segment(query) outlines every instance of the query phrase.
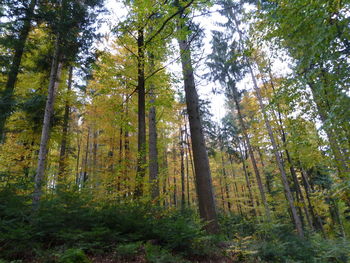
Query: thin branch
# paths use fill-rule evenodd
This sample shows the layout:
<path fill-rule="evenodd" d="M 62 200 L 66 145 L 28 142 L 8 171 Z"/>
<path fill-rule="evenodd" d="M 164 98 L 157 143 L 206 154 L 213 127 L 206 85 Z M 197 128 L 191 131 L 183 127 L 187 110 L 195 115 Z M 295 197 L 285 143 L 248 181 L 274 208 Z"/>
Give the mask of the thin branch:
<path fill-rule="evenodd" d="M 165 27 L 169 21 L 170 21 L 176 16 L 182 12 L 191 5 L 194 1 L 195 0 L 191 0 L 191 1 L 187 3 L 184 7 L 180 9 L 172 15 L 167 18 L 160 27 L 149 39 L 145 41 L 145 46 L 151 42 L 157 35 L 161 33 L 161 32 Z"/>

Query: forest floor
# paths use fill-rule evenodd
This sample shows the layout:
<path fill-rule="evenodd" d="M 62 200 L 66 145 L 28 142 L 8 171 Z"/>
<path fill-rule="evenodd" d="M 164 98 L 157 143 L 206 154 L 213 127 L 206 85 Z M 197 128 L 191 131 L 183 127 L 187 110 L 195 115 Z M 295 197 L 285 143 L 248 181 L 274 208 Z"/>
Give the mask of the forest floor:
<path fill-rule="evenodd" d="M 181 210 L 175 209 L 167 209 L 147 203 L 113 203 L 92 201 L 90 196 L 77 192 L 65 192 L 53 197 L 48 196 L 42 200 L 40 209 L 33 218 L 29 198 L 9 189 L 0 191 L 0 263 L 143 263 L 213 263 L 296 262 L 329 263 L 334 262 L 345 263 L 350 262 L 350 242 L 336 233 L 326 239 L 318 233 L 310 232 L 302 239 L 295 234 L 294 225 L 285 223 L 289 217 L 282 217 L 277 221 L 260 223 L 254 218 L 246 218 L 233 214 L 219 214 L 220 234 L 210 235 L 203 229 L 204 225 L 194 209 Z"/>
<path fill-rule="evenodd" d="M 113 255 L 111 256 L 102 256 L 90 257 L 90 260 L 94 263 L 147 263 L 149 262 L 144 255 L 138 255 L 131 259 L 116 259 Z M 236 259 L 231 259 L 227 257 L 217 257 L 219 258 L 205 259 L 196 259 L 194 258 L 189 260 L 189 262 L 196 263 L 232 263 L 243 262 Z"/>

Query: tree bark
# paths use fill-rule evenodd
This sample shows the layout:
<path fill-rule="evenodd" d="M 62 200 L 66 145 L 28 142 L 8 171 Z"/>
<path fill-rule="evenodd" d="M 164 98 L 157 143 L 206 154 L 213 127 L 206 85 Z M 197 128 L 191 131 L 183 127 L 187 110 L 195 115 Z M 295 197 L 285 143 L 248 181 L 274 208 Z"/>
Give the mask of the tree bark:
<path fill-rule="evenodd" d="M 90 127 L 88 127 L 88 131 L 86 141 L 85 157 L 83 161 L 84 161 L 84 165 L 82 166 L 83 172 L 83 176 L 81 186 L 84 187 L 88 179 L 89 174 L 88 171 L 88 163 L 89 155 L 90 137 Z"/>
<path fill-rule="evenodd" d="M 38 0 L 31 0 L 25 14 L 24 22 L 22 27 L 20 31 L 18 42 L 15 46 L 14 53 L 9 71 L 5 89 L 2 93 L 2 101 L 0 104 L 0 141 L 3 142 L 5 141 L 5 124 L 7 119 L 10 115 L 13 109 L 13 103 L 14 105 L 13 96 L 16 82 L 23 54 L 26 41 L 28 37 L 29 32 L 31 28 L 31 23 L 37 1 Z"/>
<path fill-rule="evenodd" d="M 167 208 L 170 203 L 169 201 L 168 203 L 167 183 L 169 180 L 168 163 L 168 153 L 165 146 L 165 150 L 163 155 L 164 157 L 164 163 L 163 161 L 164 169 L 164 177 L 162 181 L 163 183 L 162 188 L 162 192 L 164 200 L 163 204 L 165 208 L 166 206 Z M 168 185 L 169 187 L 169 184 Z"/>
<path fill-rule="evenodd" d="M 187 142 L 187 128 L 185 124 L 185 146 L 186 144 L 185 151 L 186 169 L 186 179 L 187 197 L 187 204 L 189 208 L 191 203 L 190 198 L 190 185 L 189 168 L 189 150 L 190 152 L 189 145 L 188 146 L 186 142 Z"/>
<path fill-rule="evenodd" d="M 79 185 L 79 180 L 80 176 L 78 175 L 80 175 L 79 171 L 80 155 L 81 150 L 82 136 L 80 138 L 79 134 L 79 130 L 77 133 L 77 151 L 76 168 L 76 175 L 75 182 L 78 187 Z"/>
<path fill-rule="evenodd" d="M 181 125 L 179 130 L 180 148 L 180 159 L 181 165 L 180 169 L 181 181 L 181 208 L 184 209 L 186 200 L 185 199 L 185 173 L 184 158 L 184 154 L 183 131 Z"/>
<path fill-rule="evenodd" d="M 176 176 L 177 172 L 176 165 L 176 148 L 174 144 L 173 153 L 173 199 L 174 203 L 173 203 L 176 208 L 178 202 L 177 199 L 177 183 Z"/>
<path fill-rule="evenodd" d="M 48 89 L 48 94 L 46 104 L 40 144 L 37 169 L 34 181 L 34 190 L 32 203 L 33 207 L 33 210 L 37 210 L 39 207 L 40 200 L 42 193 L 42 189 L 44 178 L 45 167 L 48 149 L 47 148 L 48 144 L 51 125 L 51 119 L 53 115 L 55 97 L 59 82 L 62 67 L 60 49 L 60 38 L 61 37 L 57 36 L 53 58 L 51 68 L 49 84 Z"/>
<path fill-rule="evenodd" d="M 67 146 L 67 139 L 69 124 L 70 106 L 69 99 L 66 100 L 65 108 L 63 124 L 62 131 L 61 143 L 59 159 L 58 176 L 58 182 L 59 184 L 64 183 L 64 178 L 66 171 L 66 160 L 67 156 L 66 152 Z M 69 72 L 67 90 L 68 97 L 71 90 L 72 85 L 73 67 L 69 67 Z"/>
<path fill-rule="evenodd" d="M 199 105 L 198 96 L 195 85 L 194 74 L 192 66 L 191 55 L 187 36 L 184 38 L 178 37 L 178 42 L 180 50 L 181 61 L 184 81 L 186 102 L 191 134 L 194 163 L 196 178 L 196 185 L 199 207 L 200 217 L 207 222 L 206 229 L 209 233 L 217 233 L 219 228 L 217 220 L 217 215 L 210 170 L 208 157 L 199 111 Z"/>
<path fill-rule="evenodd" d="M 138 82 L 137 86 L 138 96 L 138 147 L 137 168 L 136 179 L 135 192 L 134 194 L 136 198 L 142 197 L 143 193 L 143 189 L 144 179 L 146 172 L 146 131 L 145 108 L 145 76 L 144 67 L 145 63 L 144 36 L 143 28 L 138 31 L 137 43 L 138 49 Z"/>
<path fill-rule="evenodd" d="M 124 197 L 128 197 L 131 193 L 130 178 L 129 173 L 131 160 L 130 153 L 130 145 L 129 132 L 129 128 L 125 126 L 124 137 L 124 170 L 123 174 L 124 178 L 123 179 L 124 193 Z M 128 121 L 129 115 L 129 102 L 127 98 L 126 102 L 125 107 L 124 113 L 125 111 L 125 120 Z"/>
<path fill-rule="evenodd" d="M 149 93 L 151 106 L 149 110 L 149 174 L 150 186 L 151 200 L 155 200 L 159 198 L 159 179 L 158 172 L 159 168 L 158 163 L 157 137 L 156 112 L 156 109 L 154 104 L 155 102 L 154 85 L 151 83 Z"/>

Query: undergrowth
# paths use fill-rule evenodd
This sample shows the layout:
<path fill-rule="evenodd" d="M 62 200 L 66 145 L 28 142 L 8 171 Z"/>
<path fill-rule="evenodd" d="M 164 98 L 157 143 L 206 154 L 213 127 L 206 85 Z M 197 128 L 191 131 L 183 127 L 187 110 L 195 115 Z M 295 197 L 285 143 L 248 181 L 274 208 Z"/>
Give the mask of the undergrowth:
<path fill-rule="evenodd" d="M 118 256 L 124 257 L 137 252 L 138 247 L 142 247 L 151 262 L 162 262 L 154 260 L 157 251 L 160 259 L 175 254 L 182 258 L 194 256 L 199 254 L 203 256 L 212 251 L 204 249 L 208 246 L 215 247 L 216 239 L 207 235 L 203 229 L 203 225 L 196 214 L 190 210 L 183 211 L 169 210 L 147 203 L 126 203 L 110 202 L 106 203 L 93 201 L 90 196 L 77 192 L 61 192 L 52 197 L 46 196 L 41 202 L 39 211 L 33 213 L 30 204 L 30 197 L 17 195 L 11 190 L 0 191 L 0 258 L 7 260 L 19 260 L 46 259 L 51 258 L 52 262 L 59 262 L 64 254 L 74 250 L 68 249 L 78 249 L 89 255 L 102 255 L 106 253 L 114 253 Z"/>
<path fill-rule="evenodd" d="M 63 192 L 43 198 L 39 210 L 33 214 L 31 207 L 31 196 L 22 196 L 9 189 L 0 191 L 0 262 L 28 262 L 59 263 L 90 263 L 93 256 L 100 255 L 108 255 L 121 262 L 127 262 L 135 259 L 140 255 L 149 263 L 173 263 L 199 262 L 203 259 L 226 257 L 238 262 L 301 262 L 320 263 L 335 262 L 344 263 L 349 261 L 350 249 L 349 243 L 345 238 L 326 239 L 315 233 L 307 233 L 304 239 L 297 237 L 294 232 L 292 225 L 280 223 L 277 219 L 271 223 L 260 223 L 253 219 L 244 218 L 233 214 L 220 216 L 221 235 L 208 235 L 203 229 L 203 225 L 194 211 L 190 210 L 183 210 L 167 209 L 144 202 L 119 203 L 115 202 L 96 202 L 87 194 L 76 192 Z"/>

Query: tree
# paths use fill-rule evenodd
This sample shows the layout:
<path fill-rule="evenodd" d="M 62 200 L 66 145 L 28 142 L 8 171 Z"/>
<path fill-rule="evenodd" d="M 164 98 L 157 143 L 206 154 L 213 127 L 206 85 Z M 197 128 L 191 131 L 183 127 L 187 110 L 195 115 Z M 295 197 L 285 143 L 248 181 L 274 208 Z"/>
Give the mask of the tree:
<path fill-rule="evenodd" d="M 184 20 L 185 11 L 181 5 L 183 3 L 177 2 L 176 4 L 181 12 L 178 21 L 178 25 L 177 29 L 179 34 L 177 38 L 180 50 L 181 62 L 183 74 L 187 111 L 189 118 L 189 122 L 191 135 L 193 156 L 194 162 L 196 185 L 199 208 L 201 218 L 208 222 L 206 229 L 211 233 L 216 233 L 218 230 L 217 216 L 209 164 L 208 156 L 206 148 L 200 114 L 199 113 L 199 100 L 195 85 L 194 73 L 191 58 L 190 43 L 188 39 L 189 32 Z"/>
<path fill-rule="evenodd" d="M 26 41 L 31 28 L 31 25 L 34 14 L 34 10 L 38 0 L 30 0 L 24 8 L 25 10 L 23 19 L 23 23 L 19 25 L 19 31 L 18 35 L 15 40 L 13 55 L 10 68 L 9 67 L 6 85 L 4 90 L 2 90 L 0 106 L 0 139 L 1 141 L 5 140 L 5 131 L 4 131 L 6 120 L 13 110 L 14 102 L 13 95 L 19 70 Z"/>
<path fill-rule="evenodd" d="M 79 43 L 79 40 L 75 34 L 76 33 L 82 32 L 87 29 L 92 21 L 89 18 L 89 8 L 93 8 L 100 3 L 97 1 L 93 1 L 85 5 L 78 2 L 69 2 L 64 0 L 57 5 L 48 5 L 46 11 L 45 15 L 51 15 L 52 8 L 58 13 L 57 16 L 49 17 L 49 22 L 52 25 L 55 37 L 55 44 L 51 68 L 47 99 L 41 137 L 37 169 L 35 177 L 35 187 L 33 195 L 33 208 L 34 210 L 38 209 L 39 204 L 42 193 L 42 186 L 44 178 L 45 165 L 47 154 L 47 149 L 49 138 L 50 129 L 54 106 L 55 96 L 59 83 L 63 63 L 73 61 L 82 43 Z M 86 41 L 87 39 L 82 40 Z"/>
<path fill-rule="evenodd" d="M 244 68 L 244 61 L 239 61 L 237 58 L 240 52 L 235 41 L 229 44 L 233 37 L 233 33 L 237 32 L 235 28 L 229 27 L 230 31 L 225 36 L 223 33 L 216 31 L 213 32 L 213 37 L 212 42 L 213 52 L 209 57 L 210 61 L 206 64 L 210 67 L 213 80 L 217 80 L 224 86 L 226 95 L 228 99 L 233 101 L 236 109 L 239 122 L 243 135 L 245 143 L 246 143 L 251 161 L 253 166 L 261 197 L 265 210 L 265 214 L 268 220 L 270 220 L 270 212 L 265 193 L 265 189 L 262 182 L 260 172 L 258 168 L 256 158 L 252 148 L 248 134 L 246 125 L 244 121 L 240 103 L 240 94 L 235 83 L 243 78 Z M 249 185 L 247 189 L 251 189 Z"/>

